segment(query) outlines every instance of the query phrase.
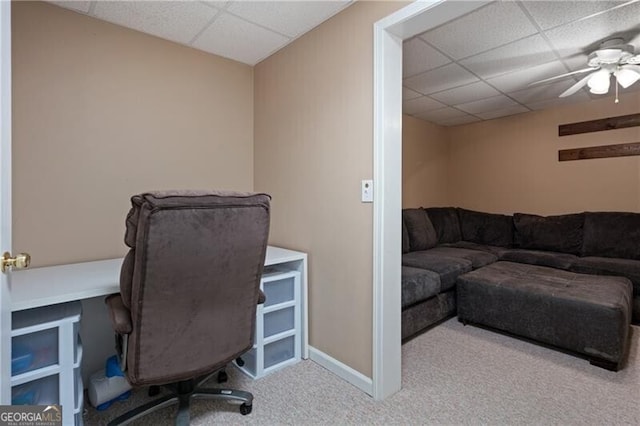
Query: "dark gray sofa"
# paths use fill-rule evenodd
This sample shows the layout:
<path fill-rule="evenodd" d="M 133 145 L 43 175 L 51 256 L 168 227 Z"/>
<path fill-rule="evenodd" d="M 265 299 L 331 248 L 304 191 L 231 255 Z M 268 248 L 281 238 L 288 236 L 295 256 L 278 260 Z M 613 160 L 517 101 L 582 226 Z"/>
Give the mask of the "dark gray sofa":
<path fill-rule="evenodd" d="M 459 276 L 499 261 L 504 261 L 548 267 L 583 274 L 626 277 L 633 285 L 632 323 L 640 324 L 640 214 L 621 212 L 589 212 L 545 217 L 528 214 L 500 215 L 450 207 L 407 209 L 403 209 L 402 302 L 402 339 L 406 340 L 433 325 L 456 314 L 456 283 Z"/>

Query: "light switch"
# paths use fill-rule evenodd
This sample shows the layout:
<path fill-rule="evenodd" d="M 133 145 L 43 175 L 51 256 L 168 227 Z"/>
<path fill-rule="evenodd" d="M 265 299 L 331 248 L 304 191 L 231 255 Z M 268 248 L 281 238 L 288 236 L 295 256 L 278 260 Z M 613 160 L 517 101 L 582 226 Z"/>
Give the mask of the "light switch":
<path fill-rule="evenodd" d="M 361 185 L 361 201 L 367 203 L 369 203 L 373 202 L 373 181 L 371 180 L 362 180 Z"/>

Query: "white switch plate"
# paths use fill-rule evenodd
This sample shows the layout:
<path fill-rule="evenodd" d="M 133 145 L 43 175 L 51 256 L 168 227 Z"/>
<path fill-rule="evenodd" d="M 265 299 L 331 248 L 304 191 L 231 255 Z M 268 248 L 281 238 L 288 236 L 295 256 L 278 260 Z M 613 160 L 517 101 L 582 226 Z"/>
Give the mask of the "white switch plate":
<path fill-rule="evenodd" d="M 373 180 L 362 180 L 361 185 L 361 201 L 366 203 L 370 203 L 373 202 Z"/>

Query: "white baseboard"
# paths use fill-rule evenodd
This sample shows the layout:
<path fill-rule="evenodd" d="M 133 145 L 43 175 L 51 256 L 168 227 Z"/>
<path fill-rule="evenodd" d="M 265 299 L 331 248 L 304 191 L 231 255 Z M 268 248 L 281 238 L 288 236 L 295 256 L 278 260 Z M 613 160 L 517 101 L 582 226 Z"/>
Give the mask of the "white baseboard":
<path fill-rule="evenodd" d="M 369 395 L 373 395 L 373 386 L 372 379 L 321 351 L 309 345 L 309 358 L 313 361 L 360 389 Z"/>

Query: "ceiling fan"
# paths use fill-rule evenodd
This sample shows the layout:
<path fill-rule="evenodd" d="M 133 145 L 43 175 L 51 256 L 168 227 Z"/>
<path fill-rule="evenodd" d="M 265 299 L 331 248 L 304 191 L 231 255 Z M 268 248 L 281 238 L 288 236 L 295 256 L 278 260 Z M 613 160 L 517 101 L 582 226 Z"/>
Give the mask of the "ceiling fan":
<path fill-rule="evenodd" d="M 578 70 L 535 82 L 529 85 L 535 85 L 572 75 L 590 72 L 590 74 L 584 77 L 558 96 L 566 97 L 575 93 L 587 84 L 592 94 L 605 94 L 609 92 L 611 76 L 615 77 L 616 83 L 616 96 L 617 94 L 617 84 L 626 89 L 640 79 L 640 54 L 636 55 L 634 47 L 630 44 L 625 44 L 622 38 L 614 38 L 601 43 L 599 49 L 591 53 L 588 57 L 588 68 Z"/>

